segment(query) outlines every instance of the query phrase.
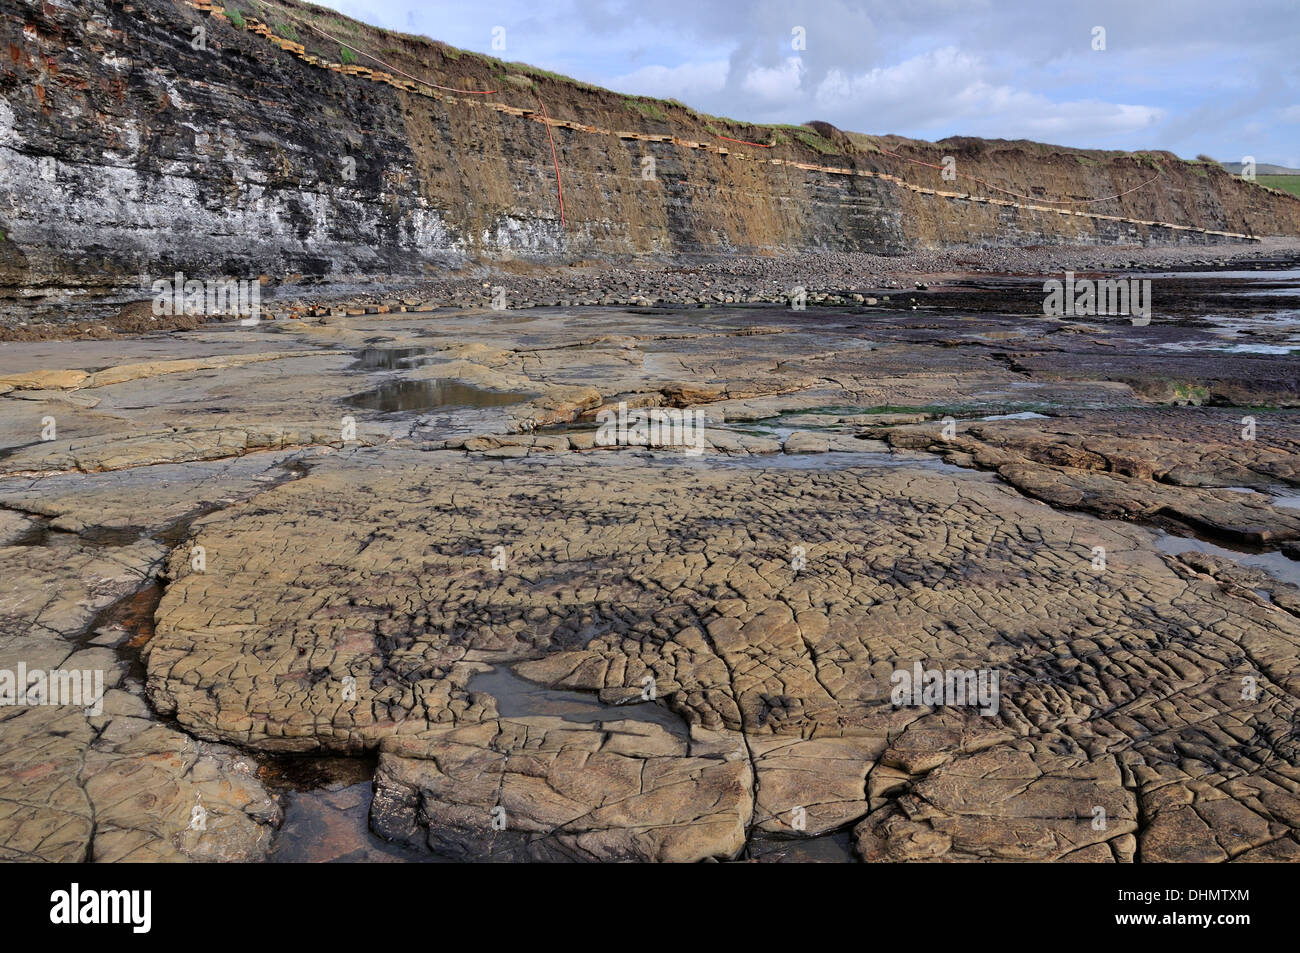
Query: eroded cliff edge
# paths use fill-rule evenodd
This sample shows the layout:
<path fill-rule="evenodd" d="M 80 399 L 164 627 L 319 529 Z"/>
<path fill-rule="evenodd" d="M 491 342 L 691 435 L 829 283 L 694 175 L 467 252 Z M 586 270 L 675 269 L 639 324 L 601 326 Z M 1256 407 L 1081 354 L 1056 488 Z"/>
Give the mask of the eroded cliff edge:
<path fill-rule="evenodd" d="M 629 97 L 417 38 L 388 33 L 306 5 L 277 1 L 201 10 L 179 0 L 52 2 L 0 1 L 0 302 L 68 300 L 147 288 L 150 279 L 180 270 L 190 275 L 347 280 L 367 276 L 418 276 L 467 259 L 516 256 L 557 263 L 590 258 L 848 250 L 892 253 L 951 245 L 1238 240 L 1154 223 L 1252 235 L 1300 235 L 1300 201 L 1238 181 L 1216 167 L 1160 153 L 1112 154 L 1025 143 L 956 139 L 934 144 L 808 128 L 749 126 L 698 114 L 682 105 Z M 474 96 L 378 82 L 364 69 L 330 70 L 341 49 L 313 31 L 322 25 L 330 35 L 449 90 L 494 91 Z M 914 159 L 936 164 L 952 154 L 964 178 L 953 184 Z M 562 225 L 550 142 L 552 136 L 565 196 Z M 1148 182 L 1118 199 L 1089 205 L 1083 200 L 1122 193 Z M 276 42 L 247 28 L 263 21 Z M 970 193 L 973 199 L 942 196 L 925 190 Z M 645 157 L 655 158 L 653 177 L 643 175 Z M 1025 197 L 1001 194 L 969 176 Z M 299 55 L 281 40 L 298 36 Z M 762 150 L 723 137 L 767 144 Z"/>

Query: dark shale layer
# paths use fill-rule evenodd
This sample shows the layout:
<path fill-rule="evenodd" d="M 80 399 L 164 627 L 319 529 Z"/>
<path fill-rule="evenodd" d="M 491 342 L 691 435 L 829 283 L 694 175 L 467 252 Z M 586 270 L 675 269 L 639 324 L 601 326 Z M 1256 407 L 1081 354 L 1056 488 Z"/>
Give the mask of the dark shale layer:
<path fill-rule="evenodd" d="M 1237 241 L 1225 236 L 1174 230 L 1152 222 L 1252 235 L 1300 235 L 1300 201 L 1239 181 L 1215 167 L 1160 153 L 1119 154 L 1072 150 L 1033 143 L 954 139 L 935 144 L 843 133 L 830 127 L 757 127 L 700 115 L 679 104 L 629 97 L 416 38 L 387 33 L 299 3 L 259 3 L 268 28 L 297 36 L 321 63 L 339 59 L 339 48 L 311 32 L 315 24 L 417 76 L 455 89 L 494 90 L 488 97 L 413 90 L 314 64 L 224 16 L 174 0 L 87 0 L 76 5 L 0 0 L 0 308 L 132 296 L 178 269 L 200 279 L 221 276 L 340 282 L 374 277 L 420 277 L 468 261 L 520 257 L 543 263 L 823 251 L 902 252 L 956 246 Z M 544 109 L 550 118 L 604 131 L 551 126 L 566 203 L 562 225 Z M 936 163 L 953 154 L 962 177 L 955 183 L 908 159 Z M 1151 184 L 1112 201 L 1085 205 L 1083 200 L 1123 192 L 1157 176 Z M 1019 199 L 988 189 L 968 175 L 1033 198 Z M 853 171 L 841 175 L 795 167 L 791 162 Z M 1126 219 L 1063 214 L 1043 207 L 1060 207 Z M 977 200 L 932 194 L 918 189 L 974 194 Z M 729 141 L 723 136 L 773 145 L 763 150 Z M 641 175 L 645 157 L 656 159 L 653 178 Z"/>

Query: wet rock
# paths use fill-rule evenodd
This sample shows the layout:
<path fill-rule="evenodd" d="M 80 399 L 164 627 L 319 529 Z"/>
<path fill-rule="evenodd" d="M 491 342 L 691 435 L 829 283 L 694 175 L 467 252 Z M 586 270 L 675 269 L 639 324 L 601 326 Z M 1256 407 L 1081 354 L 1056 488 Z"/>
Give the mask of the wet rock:
<path fill-rule="evenodd" d="M 865 441 L 848 434 L 818 433 L 800 431 L 790 434 L 786 439 L 782 447 L 785 453 L 863 452 L 869 450 L 877 450 L 884 449 L 884 445 L 878 441 Z"/>
<path fill-rule="evenodd" d="M 1274 545 L 1300 538 L 1300 513 L 1272 505 L 1266 498 L 1229 489 L 1251 484 L 1265 486 L 1282 482 L 1300 484 L 1300 432 L 1288 416 L 1265 417 L 1256 439 L 1243 440 L 1239 412 L 1212 410 L 1183 411 L 1143 410 L 1118 413 L 1073 412 L 1044 420 L 977 422 L 963 426 L 953 440 L 944 440 L 934 423 L 872 430 L 896 446 L 964 453 L 976 466 L 995 468 L 1002 477 L 1023 491 L 1056 506 L 1088 510 L 1104 517 L 1174 522 L 1232 539 Z"/>

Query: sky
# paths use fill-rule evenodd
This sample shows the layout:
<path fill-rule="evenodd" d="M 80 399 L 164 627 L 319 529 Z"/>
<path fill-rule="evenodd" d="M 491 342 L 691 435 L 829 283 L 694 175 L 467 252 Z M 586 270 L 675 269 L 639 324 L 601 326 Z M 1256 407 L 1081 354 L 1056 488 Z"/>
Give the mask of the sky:
<path fill-rule="evenodd" d="M 818 0 L 492 0 L 313 0 L 375 25 L 417 34 L 510 61 L 520 61 L 621 92 L 676 99 L 705 112 L 749 121 L 801 123 L 819 118 L 846 130 L 935 140 L 954 135 L 1037 140 L 1061 145 L 1109 149 L 1166 149 L 1188 159 L 1202 153 L 1225 162 L 1247 158 L 1300 168 L 1300 0 L 1104 0 L 1072 3 L 1055 0 Z"/>

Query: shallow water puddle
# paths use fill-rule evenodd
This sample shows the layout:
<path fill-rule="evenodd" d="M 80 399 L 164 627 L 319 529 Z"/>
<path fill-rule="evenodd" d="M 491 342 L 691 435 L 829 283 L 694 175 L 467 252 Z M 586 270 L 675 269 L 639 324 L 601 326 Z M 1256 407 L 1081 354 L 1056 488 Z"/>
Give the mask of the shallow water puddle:
<path fill-rule="evenodd" d="M 426 380 L 394 380 L 372 390 L 355 395 L 347 399 L 348 403 L 359 408 L 388 413 L 428 410 L 442 408 L 483 408 L 509 406 L 530 399 L 531 395 L 520 393 L 490 391 L 457 381 L 440 379 Z"/>
<path fill-rule="evenodd" d="M 807 838 L 779 838 L 771 835 L 755 834 L 747 845 L 748 858 L 755 861 L 771 863 L 856 863 L 857 859 L 853 853 L 851 833 L 845 829 Z"/>
<path fill-rule="evenodd" d="M 427 850 L 418 850 L 387 842 L 370 831 L 368 821 L 372 791 L 371 783 L 367 781 L 345 786 L 331 786 L 324 789 L 288 792 L 281 796 L 284 818 L 268 856 L 268 862 L 291 863 L 363 862 L 374 863 L 438 863 L 446 860 Z"/>
<path fill-rule="evenodd" d="M 706 457 L 686 458 L 694 465 L 755 469 L 836 470 L 863 467 L 914 468 L 972 479 L 987 480 L 992 478 L 980 471 L 947 463 L 937 456 L 914 456 L 887 451 L 842 452 L 796 454 L 780 453 L 741 455 L 716 454 Z"/>
<path fill-rule="evenodd" d="M 373 758 L 261 756 L 257 776 L 277 797 L 285 814 L 267 858 L 269 862 L 292 863 L 357 862 L 438 862 L 445 859 L 431 852 L 390 843 L 370 832 L 368 819 L 372 794 Z"/>
<path fill-rule="evenodd" d="M 1161 552 L 1172 555 L 1190 551 L 1201 552 L 1237 562 L 1242 565 L 1262 570 L 1276 580 L 1300 586 L 1300 563 L 1279 552 L 1254 553 L 1231 549 L 1195 538 L 1176 536 L 1162 532 L 1157 536 L 1156 545 Z"/>
<path fill-rule="evenodd" d="M 395 370 L 410 367 L 425 362 L 420 359 L 436 353 L 437 349 L 430 347 L 402 347 L 394 348 L 366 347 L 355 352 L 357 361 L 349 370 Z"/>
<path fill-rule="evenodd" d="M 500 715 L 506 718 L 517 718 L 535 716 L 553 716 L 580 723 L 594 723 L 633 720 L 657 724 L 675 734 L 683 735 L 687 730 L 682 719 L 655 702 L 619 705 L 601 703 L 596 694 L 550 689 L 525 679 L 502 665 L 489 671 L 478 673 L 468 681 L 467 691 L 484 692 L 496 698 Z"/>
<path fill-rule="evenodd" d="M 321 862 L 446 862 L 450 859 L 431 852 L 385 841 L 369 829 L 374 759 L 300 756 L 263 756 L 258 771 L 259 779 L 277 794 L 285 814 L 267 860 L 284 863 Z M 687 731 L 682 720 L 660 705 L 652 703 L 618 706 L 602 704 L 594 694 L 551 690 L 524 679 L 502 666 L 474 675 L 467 688 L 492 694 L 497 699 L 499 714 L 508 718 L 549 715 L 580 723 L 632 720 L 654 723 L 681 736 Z"/>

